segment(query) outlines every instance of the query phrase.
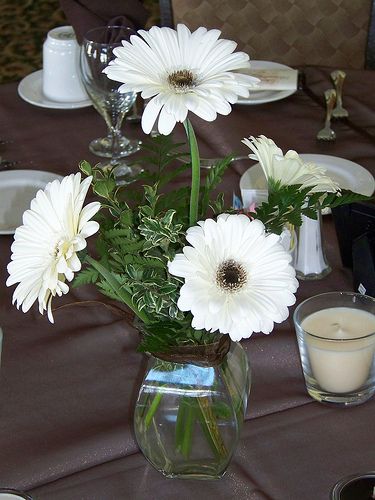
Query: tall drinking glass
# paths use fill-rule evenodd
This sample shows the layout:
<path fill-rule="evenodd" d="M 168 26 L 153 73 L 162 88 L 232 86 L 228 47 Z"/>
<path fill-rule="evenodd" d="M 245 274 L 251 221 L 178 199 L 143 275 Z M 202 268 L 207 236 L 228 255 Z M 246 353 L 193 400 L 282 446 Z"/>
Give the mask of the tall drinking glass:
<path fill-rule="evenodd" d="M 132 29 L 119 26 L 107 26 L 93 29 L 87 32 L 84 38 L 81 50 L 81 65 L 82 79 L 87 92 L 91 99 L 95 108 L 103 117 L 108 127 L 109 134 L 106 138 L 94 140 L 90 145 L 90 149 L 95 153 L 99 154 L 97 148 L 102 141 L 104 149 L 104 157 L 108 156 L 110 160 L 100 162 L 101 168 L 115 167 L 115 175 L 122 178 L 132 179 L 139 173 L 140 168 L 130 167 L 121 159 L 124 155 L 124 146 L 127 150 L 126 155 L 136 152 L 140 146 L 140 141 L 130 141 L 122 136 L 120 128 L 125 115 L 135 102 L 136 96 L 135 92 L 121 93 L 119 89 L 121 83 L 110 80 L 102 70 L 114 59 L 113 50 L 122 45 L 122 40 L 129 40 L 131 36 L 136 34 Z"/>

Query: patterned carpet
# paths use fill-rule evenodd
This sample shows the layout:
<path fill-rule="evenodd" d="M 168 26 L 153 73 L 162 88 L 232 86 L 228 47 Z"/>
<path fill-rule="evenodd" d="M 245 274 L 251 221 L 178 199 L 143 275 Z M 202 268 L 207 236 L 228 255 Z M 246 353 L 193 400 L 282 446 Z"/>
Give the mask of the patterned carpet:
<path fill-rule="evenodd" d="M 55 27 L 68 24 L 57 0 L 0 0 L 0 83 L 20 80 L 21 78 L 42 67 L 42 47 L 48 31 Z M 158 0 L 145 0 L 145 4 L 150 13 L 149 26 L 158 22 L 159 15 L 158 10 Z"/>
<path fill-rule="evenodd" d="M 0 55 L 0 83 L 18 80 L 24 76 L 42 67 L 42 48 L 47 32 L 54 27 L 66 24 L 65 17 L 59 6 L 58 0 L 19 0 L 15 2 L 11 0 L 0 0 L 0 44 L 1 48 Z"/>

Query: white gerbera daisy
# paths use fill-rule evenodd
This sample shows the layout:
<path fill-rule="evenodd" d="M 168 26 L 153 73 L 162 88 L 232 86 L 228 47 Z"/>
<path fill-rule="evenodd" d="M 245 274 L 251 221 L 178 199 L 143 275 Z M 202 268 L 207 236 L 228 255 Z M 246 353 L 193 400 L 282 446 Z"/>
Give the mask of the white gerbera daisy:
<path fill-rule="evenodd" d="M 254 154 L 249 154 L 249 158 L 256 160 L 259 162 L 266 177 L 267 181 L 279 182 L 281 186 L 301 184 L 301 189 L 311 187 L 310 192 L 336 192 L 340 190 L 339 185 L 328 176 L 325 169 L 312 163 L 308 163 L 303 161 L 296 151 L 290 149 L 284 156 L 281 149 L 272 140 L 262 135 L 257 138 L 251 137 L 242 141 L 246 145 L 252 150 Z"/>
<path fill-rule="evenodd" d="M 138 31 L 139 36 L 132 36 L 130 42 L 122 41 L 123 47 L 114 48 L 115 59 L 104 71 L 110 79 L 125 83 L 118 89 L 122 92 L 140 92 L 144 99 L 152 98 L 147 105 L 142 116 L 142 127 L 145 133 L 149 134 L 160 112 L 158 124 L 159 132 L 166 135 L 172 131 L 176 123 L 185 121 L 189 110 L 207 121 L 213 121 L 218 114 L 228 115 L 231 111 L 230 104 L 237 103 L 238 96 L 248 97 L 250 88 L 256 86 L 259 79 L 232 71 L 250 67 L 249 56 L 243 52 L 233 53 L 237 45 L 235 42 L 218 38 L 222 33 L 217 29 L 211 30 L 201 27 L 192 33 L 185 25 L 179 24 L 176 30 L 165 27 L 161 28 L 154 26 L 148 31 Z"/>
<path fill-rule="evenodd" d="M 6 282 L 7 286 L 19 283 L 13 294 L 13 302 L 19 308 L 22 304 L 22 311 L 26 313 L 37 299 L 39 303 L 39 310 L 41 314 L 47 309 L 49 321 L 54 322 L 51 307 L 52 296 L 65 294 L 70 290 L 64 280 L 72 281 L 74 274 L 82 268 L 76 253 L 86 247 L 86 238 L 97 232 L 99 228 L 99 223 L 89 220 L 100 210 L 100 202 L 93 202 L 82 208 L 92 177 L 88 177 L 82 183 L 80 173 L 62 178 L 61 182 L 56 180 L 46 185 L 45 189 L 37 192 L 36 196 L 31 202 L 31 207 L 23 214 L 23 225 L 16 229 L 12 250 L 11 261 L 8 265 L 9 278 Z"/>
<path fill-rule="evenodd" d="M 290 264 L 291 256 L 281 245 L 279 236 L 265 233 L 265 228 L 262 222 L 258 220 L 251 221 L 246 215 L 234 215 L 222 214 L 216 221 L 208 219 L 188 229 L 186 239 L 192 246 L 185 246 L 182 254 L 177 254 L 168 267 L 171 274 L 185 278 L 185 283 L 181 288 L 178 306 L 181 311 L 191 311 L 193 317 L 192 326 L 196 329 L 229 334 L 232 340 L 250 337 L 253 332 L 270 333 L 275 323 L 280 323 L 288 317 L 288 307 L 296 302 L 294 294 L 298 286 L 294 270 Z"/>

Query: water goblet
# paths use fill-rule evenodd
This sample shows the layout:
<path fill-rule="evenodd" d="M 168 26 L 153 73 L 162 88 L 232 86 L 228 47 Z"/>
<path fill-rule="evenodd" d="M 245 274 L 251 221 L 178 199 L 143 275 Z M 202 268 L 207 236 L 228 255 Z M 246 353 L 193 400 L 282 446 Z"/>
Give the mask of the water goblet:
<path fill-rule="evenodd" d="M 136 99 L 136 94 L 132 92 L 119 92 L 120 83 L 109 79 L 103 72 L 104 68 L 115 58 L 113 51 L 116 47 L 122 47 L 122 40 L 129 40 L 131 36 L 136 34 L 132 29 L 119 26 L 107 26 L 93 29 L 86 33 L 82 44 L 80 57 L 82 80 L 86 90 L 95 108 L 104 119 L 108 127 L 109 133 L 102 141 L 105 147 L 102 156 L 109 157 L 110 161 L 102 161 L 99 165 L 103 168 L 113 168 L 113 172 L 122 184 L 134 180 L 141 170 L 139 167 L 131 167 L 121 159 L 124 155 L 123 146 L 128 144 L 128 155 L 140 149 L 140 141 L 131 142 L 122 136 L 120 128 L 125 115 L 130 110 Z M 101 140 L 95 139 L 92 144 L 98 145 Z"/>
<path fill-rule="evenodd" d="M 112 133 L 110 129 L 108 130 L 107 136 L 94 139 L 90 142 L 89 147 L 90 151 L 97 156 L 104 158 L 112 158 Z M 118 147 L 119 157 L 123 158 L 132 154 L 139 150 L 141 145 L 141 141 L 133 139 L 129 139 L 120 133 L 118 140 Z M 133 120 L 129 119 L 128 121 L 132 122 Z"/>

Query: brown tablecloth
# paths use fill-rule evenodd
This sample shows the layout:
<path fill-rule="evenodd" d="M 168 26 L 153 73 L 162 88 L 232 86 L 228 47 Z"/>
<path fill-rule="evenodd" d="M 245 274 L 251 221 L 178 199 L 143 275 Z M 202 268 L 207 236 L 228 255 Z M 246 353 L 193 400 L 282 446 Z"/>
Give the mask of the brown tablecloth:
<path fill-rule="evenodd" d="M 253 383 L 247 415 L 239 445 L 226 476 L 220 481 L 169 480 L 154 471 L 137 448 L 132 427 L 132 411 L 145 364 L 144 356 L 136 352 L 137 334 L 122 318 L 103 307 L 76 306 L 56 313 L 54 327 L 34 309 L 26 315 L 11 306 L 12 290 L 5 288 L 6 268 L 10 255 L 11 236 L 0 236 L 0 324 L 4 331 L 2 363 L 0 375 L 0 486 L 27 490 L 38 500 L 56 500 L 189 499 L 193 498 L 222 499 L 326 500 L 334 483 L 344 476 L 375 469 L 375 399 L 352 409 L 337 409 L 324 406 L 311 400 L 305 390 L 291 317 L 268 336 L 256 335 L 242 343 L 249 357 L 253 372 Z M 194 120 L 202 154 L 206 156 L 219 156 L 234 150 L 245 155 L 245 147 L 239 142 L 243 137 L 261 134 L 271 137 L 284 150 L 291 148 L 299 152 L 335 155 L 358 162 L 375 174 L 375 143 L 370 135 L 362 132 L 359 127 L 368 132 L 375 129 L 373 90 L 375 82 L 375 72 L 349 71 L 343 101 L 349 110 L 352 123 L 345 121 L 336 122 L 337 141 L 330 143 L 318 143 L 314 137 L 324 121 L 322 107 L 307 93 L 301 90 L 285 100 L 256 106 L 236 106 L 232 114 L 210 123 Z M 87 151 L 89 140 L 106 133 L 104 122 L 93 108 L 64 111 L 38 108 L 24 102 L 17 96 L 16 84 L 0 86 L 0 138 L 11 142 L 4 147 L 3 156 L 19 161 L 17 168 L 49 170 L 63 175 L 76 171 L 79 159 L 98 160 Z M 326 215 L 324 225 L 327 256 L 334 270 L 327 278 L 316 282 L 301 282 L 297 297 L 298 301 L 323 291 L 352 289 L 351 270 L 342 268 L 332 221 Z M 329 72 L 318 68 L 307 68 L 308 91 L 320 96 L 323 89 L 330 87 Z M 250 165 L 250 161 L 234 164 L 225 178 L 224 186 L 229 200 L 233 190 L 238 191 L 240 175 Z M 99 298 L 97 291 L 89 286 L 71 291 L 60 303 Z M 128 125 L 125 131 L 129 136 L 142 137 L 138 126 Z"/>

